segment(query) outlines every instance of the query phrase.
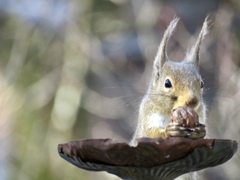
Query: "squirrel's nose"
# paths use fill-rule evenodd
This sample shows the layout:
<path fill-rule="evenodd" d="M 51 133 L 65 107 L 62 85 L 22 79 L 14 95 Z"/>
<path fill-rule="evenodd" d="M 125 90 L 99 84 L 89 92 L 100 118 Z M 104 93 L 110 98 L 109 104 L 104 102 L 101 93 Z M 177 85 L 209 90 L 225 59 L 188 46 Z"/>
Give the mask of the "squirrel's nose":
<path fill-rule="evenodd" d="M 197 97 L 194 96 L 192 97 L 185 102 L 186 106 L 191 108 L 195 108 L 197 106 L 198 102 L 198 101 Z"/>

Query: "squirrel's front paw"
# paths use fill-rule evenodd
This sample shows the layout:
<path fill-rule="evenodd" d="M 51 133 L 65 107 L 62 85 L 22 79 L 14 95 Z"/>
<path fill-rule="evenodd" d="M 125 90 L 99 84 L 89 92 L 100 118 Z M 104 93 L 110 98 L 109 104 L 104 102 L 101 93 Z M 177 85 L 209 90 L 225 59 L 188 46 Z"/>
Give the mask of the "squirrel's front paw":
<path fill-rule="evenodd" d="M 199 123 L 198 116 L 196 112 L 192 109 L 187 107 L 179 107 L 173 111 L 171 115 L 171 122 L 166 128 L 166 133 L 168 137 L 187 137 L 193 139 L 203 138 L 206 134 L 205 125 Z"/>

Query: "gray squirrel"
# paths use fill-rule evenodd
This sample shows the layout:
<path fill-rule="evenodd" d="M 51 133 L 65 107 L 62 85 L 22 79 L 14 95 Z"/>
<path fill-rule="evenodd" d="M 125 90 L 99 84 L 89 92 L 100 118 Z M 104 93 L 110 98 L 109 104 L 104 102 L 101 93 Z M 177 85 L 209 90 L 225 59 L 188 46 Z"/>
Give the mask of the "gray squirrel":
<path fill-rule="evenodd" d="M 156 138 L 167 138 L 168 136 L 166 132 L 170 121 L 171 112 L 176 108 L 180 106 L 192 108 L 197 114 L 199 118 L 199 122 L 203 124 L 205 123 L 206 115 L 206 107 L 203 101 L 202 95 L 203 91 L 203 82 L 199 72 L 199 52 L 201 43 L 208 31 L 208 16 L 204 22 L 196 43 L 187 54 L 183 61 L 179 62 L 173 62 L 168 58 L 166 50 L 168 42 L 180 18 L 174 18 L 171 22 L 166 30 L 159 46 L 158 51 L 153 64 L 152 78 L 146 94 L 143 99 L 140 105 L 139 114 L 136 130 L 133 137 L 132 142 L 133 143 L 135 139 L 143 137 Z"/>

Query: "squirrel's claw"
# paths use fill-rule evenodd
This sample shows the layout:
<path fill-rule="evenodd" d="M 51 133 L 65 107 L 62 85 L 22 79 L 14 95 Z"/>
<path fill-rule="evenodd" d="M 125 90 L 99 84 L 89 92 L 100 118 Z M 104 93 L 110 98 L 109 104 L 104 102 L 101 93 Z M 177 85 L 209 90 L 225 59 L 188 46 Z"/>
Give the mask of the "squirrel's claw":
<path fill-rule="evenodd" d="M 201 124 L 200 123 L 197 127 L 193 128 L 189 128 L 177 125 L 173 125 L 171 124 L 166 127 L 166 133 L 168 137 L 187 137 L 191 139 L 195 139 L 204 138 L 204 137 L 206 134 L 205 126 Z"/>

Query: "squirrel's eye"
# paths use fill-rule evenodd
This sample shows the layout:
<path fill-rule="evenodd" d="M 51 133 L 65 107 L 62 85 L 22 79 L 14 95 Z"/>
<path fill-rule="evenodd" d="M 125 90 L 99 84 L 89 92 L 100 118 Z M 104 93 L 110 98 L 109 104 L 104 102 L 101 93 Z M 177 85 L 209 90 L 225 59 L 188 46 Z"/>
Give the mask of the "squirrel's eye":
<path fill-rule="evenodd" d="M 168 79 L 166 79 L 165 83 L 165 87 L 168 88 L 172 88 L 172 85 L 170 80 Z"/>
<path fill-rule="evenodd" d="M 204 86 L 204 82 L 202 80 L 201 82 L 201 88 L 205 87 Z"/>

